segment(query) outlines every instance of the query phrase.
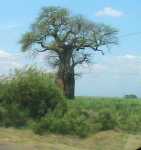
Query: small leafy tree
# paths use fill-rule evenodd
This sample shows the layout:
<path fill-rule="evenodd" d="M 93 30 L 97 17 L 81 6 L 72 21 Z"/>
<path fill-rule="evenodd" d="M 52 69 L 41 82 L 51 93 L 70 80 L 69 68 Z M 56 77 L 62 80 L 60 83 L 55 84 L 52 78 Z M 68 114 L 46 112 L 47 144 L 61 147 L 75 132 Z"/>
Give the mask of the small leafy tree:
<path fill-rule="evenodd" d="M 62 85 L 65 94 L 68 98 L 72 99 L 74 98 L 75 82 L 75 70 L 76 66 L 81 65 L 84 63 L 89 63 L 92 55 L 92 51 L 96 52 L 100 52 L 103 54 L 104 47 L 107 46 L 112 45 L 117 43 L 117 30 L 106 25 L 102 24 L 97 24 L 93 22 L 88 20 L 81 16 L 72 16 L 68 10 L 64 8 L 56 7 L 44 7 L 41 13 L 35 22 L 31 27 L 31 31 L 24 34 L 20 42 L 22 46 L 22 51 L 24 52 L 28 50 L 32 50 L 34 52 L 40 53 L 44 52 L 48 52 L 48 59 L 50 63 L 54 66 L 58 68 L 58 72 L 57 76 L 58 80 Z"/>

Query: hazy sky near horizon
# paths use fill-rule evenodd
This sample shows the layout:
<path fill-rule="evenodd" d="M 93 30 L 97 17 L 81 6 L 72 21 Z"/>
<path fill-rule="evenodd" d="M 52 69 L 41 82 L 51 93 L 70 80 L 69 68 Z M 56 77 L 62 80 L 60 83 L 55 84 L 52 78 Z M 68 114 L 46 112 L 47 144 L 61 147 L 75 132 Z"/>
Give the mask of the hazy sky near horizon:
<path fill-rule="evenodd" d="M 7 73 L 11 69 L 16 67 L 20 68 L 26 64 L 33 64 L 35 63 L 44 64 L 43 58 L 41 57 L 36 58 L 35 60 L 25 55 L 20 52 L 20 46 L 18 42 L 20 39 L 23 33 L 29 30 L 30 24 L 32 24 L 38 15 L 40 11 L 43 6 L 58 6 L 67 8 L 71 11 L 73 15 L 81 14 L 85 17 L 95 22 L 101 22 L 113 26 L 119 30 L 119 45 L 113 47 L 103 56 L 97 54 L 94 58 L 94 64 L 88 67 L 83 67 L 83 74 L 81 78 L 77 78 L 76 85 L 76 95 L 97 96 L 122 96 L 126 94 L 135 94 L 141 97 L 141 42 L 141 10 L 140 8 L 141 4 L 141 0 L 120 0 L 116 1 L 112 0 L 50 0 L 14 0 L 10 1 L 6 0 L 1 2 L 0 9 L 0 74 Z M 46 67 L 47 70 L 51 68 Z"/>

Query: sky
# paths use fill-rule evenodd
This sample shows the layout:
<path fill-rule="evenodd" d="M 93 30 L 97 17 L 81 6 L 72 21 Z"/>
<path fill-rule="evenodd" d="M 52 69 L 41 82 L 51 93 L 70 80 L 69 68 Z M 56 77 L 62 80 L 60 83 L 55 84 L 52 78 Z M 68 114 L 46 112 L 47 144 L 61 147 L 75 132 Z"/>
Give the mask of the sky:
<path fill-rule="evenodd" d="M 30 25 L 34 22 L 40 11 L 42 7 L 47 6 L 58 6 L 68 8 L 72 13 L 74 15 L 80 14 L 92 21 L 100 23 L 104 23 L 116 28 L 119 30 L 119 45 L 112 47 L 106 51 L 104 56 L 96 55 L 93 59 L 94 63 L 88 66 L 83 66 L 80 70 L 82 73 L 81 77 L 77 77 L 76 82 L 76 95 L 89 96 L 106 96 L 110 97 L 123 96 L 127 94 L 135 94 L 141 98 L 141 44 L 141 19 L 140 21 L 141 11 L 140 7 L 141 5 L 141 0 L 120 0 L 116 1 L 112 0 L 35 0 L 14 0 L 10 1 L 6 0 L 1 2 L 0 9 L 0 74 L 5 74 L 15 68 L 20 68 L 27 64 L 39 64 L 47 70 L 51 70 L 50 69 L 47 64 L 45 67 L 45 62 L 42 56 L 33 59 L 30 55 L 22 53 L 19 41 L 21 37 L 24 33 L 30 29 Z"/>

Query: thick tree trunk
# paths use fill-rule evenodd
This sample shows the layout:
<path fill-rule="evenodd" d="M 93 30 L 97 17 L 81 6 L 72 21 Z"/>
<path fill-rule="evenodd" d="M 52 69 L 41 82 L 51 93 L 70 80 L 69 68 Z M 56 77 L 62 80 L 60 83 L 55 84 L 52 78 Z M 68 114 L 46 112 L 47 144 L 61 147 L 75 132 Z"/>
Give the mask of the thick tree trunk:
<path fill-rule="evenodd" d="M 69 72 L 68 70 L 67 73 L 63 73 L 65 72 L 62 73 L 62 69 L 60 74 L 60 71 L 58 71 L 57 82 L 59 84 L 59 88 L 60 87 L 63 89 L 64 93 L 65 96 L 70 99 L 74 99 L 75 97 L 75 79 L 74 68 L 72 71 L 72 68 Z"/>
<path fill-rule="evenodd" d="M 64 76 L 64 93 L 66 97 L 70 99 L 74 99 L 75 95 L 75 82 L 74 71 L 72 71 L 70 72 Z"/>
<path fill-rule="evenodd" d="M 59 66 L 58 71 L 58 75 L 57 79 L 58 77 L 57 81 L 59 81 L 59 84 L 62 83 L 60 84 L 62 85 L 58 85 L 63 88 L 64 94 L 67 98 L 72 99 L 76 98 L 75 97 L 75 78 L 74 67 L 71 66 L 70 61 L 70 56 L 72 55 L 64 55 L 60 60 L 62 61 Z"/>

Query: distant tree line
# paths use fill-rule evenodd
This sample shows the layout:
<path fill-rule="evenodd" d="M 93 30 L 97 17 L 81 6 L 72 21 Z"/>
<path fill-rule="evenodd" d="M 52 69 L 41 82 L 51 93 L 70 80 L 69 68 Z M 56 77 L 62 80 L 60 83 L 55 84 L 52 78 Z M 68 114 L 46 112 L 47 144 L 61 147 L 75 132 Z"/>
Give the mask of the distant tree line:
<path fill-rule="evenodd" d="M 138 97 L 134 94 L 127 94 L 129 95 L 125 95 L 124 98 L 129 99 L 137 99 Z"/>

